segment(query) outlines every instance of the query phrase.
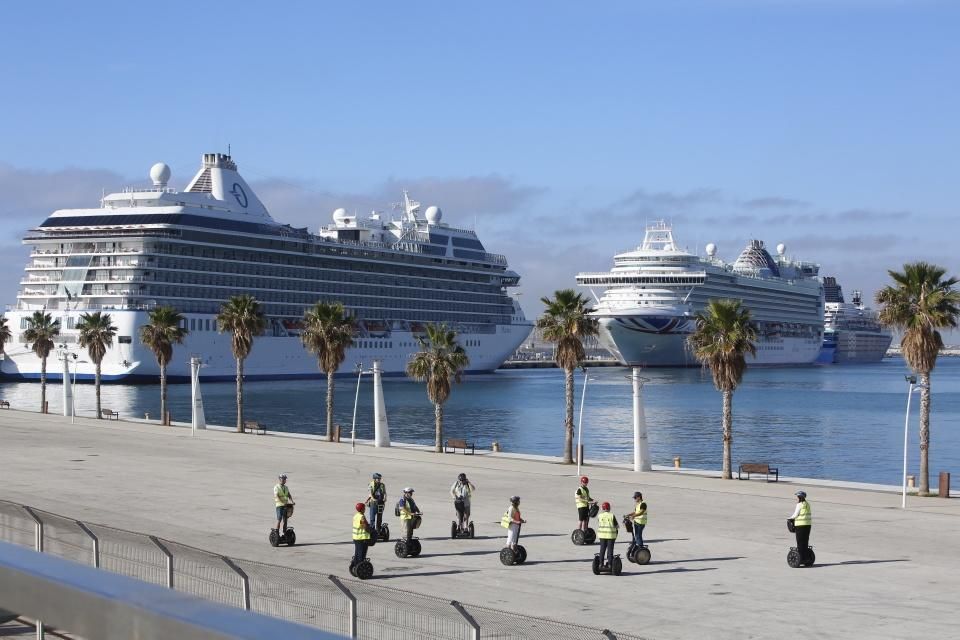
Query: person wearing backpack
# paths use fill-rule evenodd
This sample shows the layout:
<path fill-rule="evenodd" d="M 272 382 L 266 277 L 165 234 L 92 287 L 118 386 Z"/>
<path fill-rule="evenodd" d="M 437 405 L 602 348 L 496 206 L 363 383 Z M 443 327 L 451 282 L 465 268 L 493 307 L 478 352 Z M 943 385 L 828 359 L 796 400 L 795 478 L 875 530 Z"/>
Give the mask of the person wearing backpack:
<path fill-rule="evenodd" d="M 379 532 L 382 525 L 382 508 L 385 503 L 387 494 L 386 489 L 386 485 L 382 481 L 382 474 L 374 472 L 369 487 L 369 495 L 366 500 L 367 504 L 367 520 L 374 532 Z"/>
<path fill-rule="evenodd" d="M 395 513 L 400 517 L 402 526 L 403 534 L 407 542 L 412 540 L 415 527 L 415 518 L 422 515 L 413 498 L 414 487 L 406 487 L 403 491 L 403 497 L 399 500 L 395 509 Z"/>
<path fill-rule="evenodd" d="M 517 547 L 519 537 L 520 525 L 527 522 L 522 518 L 519 507 L 520 501 L 520 496 L 512 496 L 510 499 L 510 505 L 501 520 L 501 526 L 507 529 L 507 546 L 515 551 Z"/>
<path fill-rule="evenodd" d="M 458 528 L 462 530 L 466 528 L 470 519 L 470 507 L 472 492 L 476 490 L 475 485 L 468 480 L 465 473 L 460 473 L 456 482 L 452 485 L 450 493 L 454 500 L 454 505 L 458 518 Z"/>

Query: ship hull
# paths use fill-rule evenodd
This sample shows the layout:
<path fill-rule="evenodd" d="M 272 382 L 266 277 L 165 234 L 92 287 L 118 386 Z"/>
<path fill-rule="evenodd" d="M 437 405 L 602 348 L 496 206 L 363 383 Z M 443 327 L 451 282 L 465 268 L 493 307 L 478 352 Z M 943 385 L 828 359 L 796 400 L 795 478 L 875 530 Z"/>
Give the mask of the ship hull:
<path fill-rule="evenodd" d="M 117 338 L 102 362 L 102 381 L 109 383 L 154 383 L 159 381 L 159 367 L 153 354 L 139 342 L 139 328 L 148 320 L 145 311 L 110 311 L 112 321 L 117 328 Z M 281 336 L 262 336 L 255 339 L 251 353 L 244 363 L 244 379 L 248 381 L 325 378 L 326 374 L 319 369 L 316 358 L 304 350 L 301 340 L 295 335 Z M 199 356 L 202 363 L 201 376 L 208 381 L 235 380 L 236 361 L 231 353 L 231 335 L 208 331 L 194 331 L 188 334 L 183 344 L 175 346 L 173 358 L 167 368 L 168 382 L 188 382 L 190 378 L 190 357 Z M 411 356 L 419 350 L 417 335 L 408 331 L 386 331 L 376 336 L 357 337 L 336 376 L 356 375 L 357 366 L 370 369 L 375 359 L 380 362 L 384 375 L 405 376 L 405 367 Z M 466 373 L 484 373 L 496 370 L 524 341 L 532 328 L 529 324 L 497 325 L 494 332 L 480 334 L 462 333 L 456 337 L 463 346 L 471 360 Z M 41 362 L 25 344 L 8 344 L 5 357 L 0 363 L 0 371 L 4 379 L 39 380 Z M 65 333 L 61 337 L 66 343 L 68 353 L 75 355 L 77 381 L 85 381 L 94 379 L 94 369 L 84 349 L 77 346 L 75 334 Z M 47 361 L 47 380 L 62 379 L 62 366 L 58 361 L 58 351 L 54 350 Z M 199 326 L 213 326 L 213 315 L 191 314 L 187 317 Z M 8 312 L 7 317 L 12 326 L 18 326 L 24 313 Z"/>
<path fill-rule="evenodd" d="M 883 359 L 892 341 L 891 334 L 850 331 L 838 331 L 836 341 L 837 345 L 834 357 L 834 363 L 842 364 L 877 363 Z"/>

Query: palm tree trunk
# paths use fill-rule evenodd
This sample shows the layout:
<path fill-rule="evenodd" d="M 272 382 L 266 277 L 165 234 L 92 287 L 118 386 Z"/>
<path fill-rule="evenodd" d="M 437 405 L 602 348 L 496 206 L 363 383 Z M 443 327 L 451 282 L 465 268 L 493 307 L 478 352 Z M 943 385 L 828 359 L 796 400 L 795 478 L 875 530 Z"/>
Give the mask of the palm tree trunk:
<path fill-rule="evenodd" d="M 730 389 L 722 391 L 723 405 L 722 413 L 723 433 L 723 442 L 722 479 L 732 479 L 731 463 L 732 451 L 732 397 L 733 393 Z"/>
<path fill-rule="evenodd" d="M 573 464 L 573 439 L 574 431 L 573 424 L 574 402 L 574 368 L 565 369 L 565 399 L 566 403 L 565 412 L 565 441 L 563 459 L 563 464 Z"/>
<path fill-rule="evenodd" d="M 96 415 L 97 419 L 102 419 L 101 406 L 101 362 L 99 359 L 95 364 L 95 386 L 96 408 Z"/>
<path fill-rule="evenodd" d="M 167 423 L 166 419 L 167 413 L 167 393 L 166 370 L 166 363 L 162 363 L 160 367 L 161 400 L 161 425 L 166 425 Z"/>
<path fill-rule="evenodd" d="M 920 483 L 918 493 L 922 496 L 929 495 L 929 455 L 930 423 L 929 425 L 931 399 L 929 386 L 930 382 L 930 376 L 928 371 L 921 374 L 921 390 L 920 423 Z"/>
<path fill-rule="evenodd" d="M 441 447 L 443 435 L 443 405 L 439 403 L 435 403 L 435 452 L 439 453 L 443 452 Z"/>
<path fill-rule="evenodd" d="M 240 433 L 244 433 L 243 399 L 243 370 L 244 362 L 242 358 L 236 358 L 236 404 L 237 416 L 236 431 Z"/>
<path fill-rule="evenodd" d="M 327 378 L 326 403 L 326 438 L 328 442 L 332 442 L 333 438 L 333 421 L 334 399 L 334 371 L 327 371 Z"/>
<path fill-rule="evenodd" d="M 46 372 L 47 358 L 44 356 L 41 360 L 41 407 L 40 411 L 43 412 L 46 405 Z"/>

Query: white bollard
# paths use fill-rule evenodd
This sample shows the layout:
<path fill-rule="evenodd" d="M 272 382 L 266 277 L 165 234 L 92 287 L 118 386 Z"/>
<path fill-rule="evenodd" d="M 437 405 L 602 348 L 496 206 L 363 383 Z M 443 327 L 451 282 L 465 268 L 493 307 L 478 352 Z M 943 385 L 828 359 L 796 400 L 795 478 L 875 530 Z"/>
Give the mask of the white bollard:
<path fill-rule="evenodd" d="M 63 417 L 70 417 L 72 408 L 73 396 L 72 389 L 70 383 L 69 360 L 69 353 L 64 351 L 61 358 L 62 362 L 63 390 Z"/>
<path fill-rule="evenodd" d="M 634 472 L 652 471 L 648 442 L 647 428 L 642 398 L 642 391 L 643 381 L 640 376 L 640 368 L 632 368 L 633 395 L 634 433 Z"/>
<path fill-rule="evenodd" d="M 379 360 L 374 362 L 373 370 L 374 382 L 374 401 L 375 423 L 375 447 L 390 447 L 390 436 L 382 386 L 382 372 Z"/>

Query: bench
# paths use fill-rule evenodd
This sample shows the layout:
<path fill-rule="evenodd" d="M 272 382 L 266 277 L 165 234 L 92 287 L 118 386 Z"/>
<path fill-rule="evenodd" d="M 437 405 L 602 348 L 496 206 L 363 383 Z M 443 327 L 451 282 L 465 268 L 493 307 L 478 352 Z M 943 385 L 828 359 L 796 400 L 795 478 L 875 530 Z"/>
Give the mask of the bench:
<path fill-rule="evenodd" d="M 770 466 L 766 463 L 741 463 L 738 468 L 738 480 L 744 479 L 742 474 L 746 474 L 746 479 L 749 480 L 751 474 L 765 474 L 767 482 L 770 482 L 770 476 L 773 475 L 773 482 L 778 481 L 778 469 Z"/>
<path fill-rule="evenodd" d="M 265 426 L 257 421 L 244 421 L 244 430 L 252 432 L 258 435 L 265 435 Z"/>
<path fill-rule="evenodd" d="M 0 408 L 10 409 L 10 405 L 9 401 L 4 400 L 0 400 Z"/>
<path fill-rule="evenodd" d="M 103 408 L 105 409 L 101 409 L 101 417 L 110 420 L 119 420 L 119 413 L 110 409 Z"/>
<path fill-rule="evenodd" d="M 446 440 L 444 446 L 444 453 L 456 453 L 457 448 L 462 449 L 464 455 L 468 453 L 467 449 L 471 455 L 475 453 L 475 447 L 474 443 L 469 443 L 463 439 L 455 439 L 451 438 Z"/>

